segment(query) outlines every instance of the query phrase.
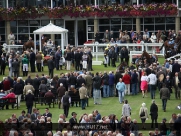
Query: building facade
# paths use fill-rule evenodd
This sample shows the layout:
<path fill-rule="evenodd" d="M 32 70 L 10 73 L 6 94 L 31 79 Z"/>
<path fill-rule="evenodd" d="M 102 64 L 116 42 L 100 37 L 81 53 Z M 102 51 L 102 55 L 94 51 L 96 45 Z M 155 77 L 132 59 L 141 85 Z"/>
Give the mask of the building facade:
<path fill-rule="evenodd" d="M 72 45 L 83 45 L 85 41 L 93 40 L 96 33 L 98 29 L 102 38 L 105 30 L 113 31 L 114 37 L 118 37 L 120 29 L 124 31 L 125 30 L 129 31 L 133 29 L 135 31 L 139 31 L 143 32 L 147 28 L 150 33 L 154 32 L 155 33 L 159 30 L 164 30 L 168 31 L 169 29 L 174 30 L 177 32 L 181 29 L 181 15 L 180 17 L 179 12 L 181 9 L 181 0 L 168 0 L 166 1 L 164 0 L 160 2 L 167 2 L 176 4 L 178 9 L 178 15 L 170 16 L 146 16 L 144 17 L 140 16 L 122 17 L 114 15 L 108 18 L 107 16 L 97 17 L 93 16 L 89 17 L 76 17 L 64 16 L 60 18 L 53 19 L 48 17 L 49 16 L 44 16 L 40 18 L 30 19 L 27 18 L 23 20 L 15 19 L 10 21 L 4 20 L 0 20 L 0 27 L 1 43 L 8 43 L 7 38 L 8 34 L 12 31 L 12 33 L 16 36 L 16 40 L 21 40 L 24 42 L 26 42 L 30 36 L 33 38 L 33 31 L 43 26 L 47 25 L 50 21 L 56 25 L 65 28 L 69 30 L 68 36 L 69 40 L 68 42 Z M 10 8 L 20 6 L 20 7 L 37 6 L 41 6 L 55 8 L 60 5 L 69 6 L 81 5 L 85 4 L 90 5 L 96 5 L 100 6 L 105 4 L 110 5 L 117 3 L 118 4 L 125 4 L 129 5 L 136 4 L 136 5 L 148 3 L 149 4 L 155 1 L 145 0 L 0 0 L 0 7 L 5 8 Z M 61 44 L 61 35 L 46 35 L 59 45 Z M 37 35 L 37 39 L 39 38 Z"/>

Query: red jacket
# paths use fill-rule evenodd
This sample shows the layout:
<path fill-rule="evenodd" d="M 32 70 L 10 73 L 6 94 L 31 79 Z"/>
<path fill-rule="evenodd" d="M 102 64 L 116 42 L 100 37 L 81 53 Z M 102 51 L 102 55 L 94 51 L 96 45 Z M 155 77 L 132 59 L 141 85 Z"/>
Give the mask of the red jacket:
<path fill-rule="evenodd" d="M 13 93 L 14 92 L 10 93 L 7 95 L 2 98 L 4 99 L 11 98 L 15 98 L 15 94 Z M 15 102 L 17 100 L 13 99 L 10 99 L 9 102 Z"/>
<path fill-rule="evenodd" d="M 11 88 L 10 81 L 9 80 L 5 80 L 4 82 L 3 80 L 3 91 L 11 90 L 9 89 Z"/>
<path fill-rule="evenodd" d="M 122 79 L 122 81 L 126 84 L 130 84 L 131 78 L 128 74 L 125 74 Z"/>

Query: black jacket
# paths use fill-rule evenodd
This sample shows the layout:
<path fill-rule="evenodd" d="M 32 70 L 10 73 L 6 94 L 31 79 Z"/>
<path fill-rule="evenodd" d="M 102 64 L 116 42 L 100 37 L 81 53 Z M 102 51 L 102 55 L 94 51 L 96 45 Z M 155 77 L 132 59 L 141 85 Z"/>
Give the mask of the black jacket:
<path fill-rule="evenodd" d="M 115 84 L 116 84 L 120 81 L 118 80 L 124 76 L 120 73 L 120 72 L 116 72 L 115 75 Z"/>
<path fill-rule="evenodd" d="M 6 66 L 6 58 L 0 58 L 0 63 L 2 68 L 5 68 Z"/>
<path fill-rule="evenodd" d="M 41 81 L 44 80 L 44 84 L 47 84 L 47 78 L 43 77 L 40 79 Z"/>
<path fill-rule="evenodd" d="M 24 94 L 23 93 L 23 88 L 22 84 L 19 83 L 15 84 L 14 89 L 15 96 L 16 95 Z"/>
<path fill-rule="evenodd" d="M 100 90 L 101 84 L 101 77 L 99 76 L 95 76 L 93 79 L 93 88 L 96 89 Z"/>
<path fill-rule="evenodd" d="M 61 82 L 65 88 L 66 86 L 67 88 L 68 84 L 66 78 L 63 77 L 59 78 L 57 87 L 58 86 L 59 88 Z"/>
<path fill-rule="evenodd" d="M 69 51 L 66 55 L 66 56 L 65 60 L 70 61 L 71 61 L 72 57 L 72 53 L 70 52 Z"/>
<path fill-rule="evenodd" d="M 71 75 L 68 80 L 68 84 L 71 85 L 76 85 L 76 77 L 72 75 Z"/>
<path fill-rule="evenodd" d="M 54 63 L 52 59 L 51 59 L 49 60 L 48 60 L 47 64 L 49 69 L 54 69 Z"/>
<path fill-rule="evenodd" d="M 69 106 L 70 105 L 69 101 L 70 97 L 69 95 L 65 95 L 62 97 L 63 105 L 65 106 Z"/>
<path fill-rule="evenodd" d="M 34 52 L 31 52 L 30 55 L 30 62 L 33 62 L 31 63 L 35 62 L 36 58 L 36 56 Z"/>
<path fill-rule="evenodd" d="M 151 119 L 157 119 L 158 115 L 158 107 L 154 102 L 150 107 L 150 113 Z"/>
<path fill-rule="evenodd" d="M 19 71 L 19 69 L 20 65 L 18 61 L 14 61 L 12 64 L 12 71 Z"/>
<path fill-rule="evenodd" d="M 33 86 L 35 90 L 39 90 L 40 83 L 40 79 L 36 77 L 33 79 Z"/>
<path fill-rule="evenodd" d="M 76 62 L 80 62 L 80 61 L 82 58 L 80 53 L 75 53 L 74 56 L 74 58 Z"/>
<path fill-rule="evenodd" d="M 29 82 L 31 86 L 32 84 L 33 86 L 33 79 L 32 79 L 28 77 L 25 81 L 25 85 L 27 85 Z"/>
<path fill-rule="evenodd" d="M 83 82 L 85 85 L 85 79 L 81 77 L 80 76 L 77 80 L 77 86 L 76 87 L 80 88 L 82 85 Z"/>
<path fill-rule="evenodd" d="M 109 85 L 109 76 L 106 74 L 108 73 L 104 74 L 102 78 L 103 81 L 103 85 Z"/>
<path fill-rule="evenodd" d="M 26 105 L 29 106 L 33 106 L 33 103 L 35 99 L 33 94 L 30 93 L 25 96 Z"/>

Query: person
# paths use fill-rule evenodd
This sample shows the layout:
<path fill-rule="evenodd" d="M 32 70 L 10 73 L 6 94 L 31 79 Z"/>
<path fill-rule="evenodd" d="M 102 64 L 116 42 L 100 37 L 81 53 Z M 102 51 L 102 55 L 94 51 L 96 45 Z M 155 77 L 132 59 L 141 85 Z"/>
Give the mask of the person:
<path fill-rule="evenodd" d="M 20 65 L 18 61 L 18 59 L 14 59 L 14 61 L 12 63 L 12 72 L 14 73 L 14 77 L 18 77 L 18 73 Z"/>
<path fill-rule="evenodd" d="M 34 49 L 31 49 L 30 54 L 30 62 L 31 72 L 35 72 L 35 64 L 36 56 L 33 50 Z"/>
<path fill-rule="evenodd" d="M 83 83 L 81 88 L 79 88 L 79 92 L 81 103 L 82 110 L 84 110 L 86 106 L 86 100 L 88 97 L 87 88 L 86 88 L 84 83 Z"/>
<path fill-rule="evenodd" d="M 141 87 L 142 95 L 143 99 L 144 97 L 148 97 L 146 95 L 148 87 L 148 78 L 146 74 L 146 72 L 144 72 L 141 78 Z"/>
<path fill-rule="evenodd" d="M 160 134 L 163 136 L 163 135 L 167 135 L 167 131 L 168 129 L 166 125 L 166 123 L 167 119 L 165 117 L 164 119 L 163 117 L 162 122 L 160 125 Z"/>
<path fill-rule="evenodd" d="M 41 67 L 42 55 L 40 54 L 40 50 L 36 56 L 36 63 L 38 72 L 41 72 Z"/>
<path fill-rule="evenodd" d="M 27 76 L 28 74 L 28 67 L 29 61 L 26 55 L 25 54 L 23 60 L 22 58 L 23 71 L 23 76 Z"/>
<path fill-rule="evenodd" d="M 53 72 L 54 66 L 53 57 L 51 56 L 47 63 L 48 63 L 47 66 L 48 64 L 49 74 L 50 78 L 53 78 Z"/>
<path fill-rule="evenodd" d="M 153 70 L 152 69 L 151 74 L 148 75 L 148 80 L 150 93 L 151 95 L 151 99 L 155 99 L 155 95 L 156 89 L 157 78 L 156 75 L 155 75 Z"/>
<path fill-rule="evenodd" d="M 94 110 L 93 113 L 93 115 L 95 116 L 95 120 L 97 123 L 100 119 L 101 121 L 101 115 L 98 110 Z"/>
<path fill-rule="evenodd" d="M 52 98 L 53 100 L 55 96 L 54 95 L 51 91 L 52 90 L 48 90 L 48 92 L 46 92 L 44 96 L 46 101 L 46 103 L 48 103 L 50 109 L 52 107 L 50 106 L 52 101 Z"/>
<path fill-rule="evenodd" d="M 12 69 L 12 65 L 13 59 L 11 54 L 8 59 L 9 72 L 9 76 L 12 77 L 13 76 Z"/>
<path fill-rule="evenodd" d="M 70 50 L 67 50 L 66 56 L 65 59 L 67 63 L 67 67 L 66 65 L 67 70 L 70 70 L 71 68 L 71 63 L 72 55 Z"/>
<path fill-rule="evenodd" d="M 181 86 L 180 80 L 181 80 L 178 76 L 178 72 L 176 72 L 175 75 L 175 77 L 173 77 L 172 82 L 173 82 L 172 85 L 174 86 L 175 92 L 175 97 L 176 99 L 180 99 L 180 89 L 179 89 Z"/>
<path fill-rule="evenodd" d="M 11 103 L 15 103 L 13 102 L 17 101 L 13 98 L 16 98 L 14 93 L 11 89 L 10 93 L 3 97 L 2 99 L 6 99 L 4 100 L 9 99 L 8 101 Z M 9 109 L 9 105 L 6 105 L 6 109 Z M 14 108 L 14 104 L 12 104 L 12 110 Z M 12 97 L 13 99 L 11 99 Z"/>
<path fill-rule="evenodd" d="M 31 114 L 32 113 L 32 109 L 34 101 L 35 100 L 34 95 L 33 95 L 31 90 L 28 90 L 28 93 L 25 97 L 26 104 L 27 108 L 27 113 Z"/>
<path fill-rule="evenodd" d="M 131 78 L 129 74 L 128 75 L 128 71 L 126 71 L 122 79 L 126 86 L 125 95 L 128 93 L 129 96 L 130 94 L 130 86 Z"/>
<path fill-rule="evenodd" d="M 100 78 L 98 71 L 93 78 L 92 81 L 93 79 L 93 90 L 94 104 L 101 104 L 101 89 L 100 91 L 101 83 L 101 76 Z"/>
<path fill-rule="evenodd" d="M 109 77 L 106 71 L 104 71 L 104 75 L 102 76 L 103 86 L 103 97 L 105 98 L 109 96 Z"/>
<path fill-rule="evenodd" d="M 130 117 L 131 115 L 131 108 L 129 104 L 128 105 L 128 100 L 125 100 L 123 105 L 122 108 L 122 116 L 126 117 Z"/>
<path fill-rule="evenodd" d="M 113 97 L 114 91 L 114 75 L 112 71 L 110 71 L 108 77 L 109 75 L 109 97 Z"/>
<path fill-rule="evenodd" d="M 5 59 L 4 55 L 1 55 L 0 63 L 1 65 L 1 69 L 0 74 L 3 75 L 5 74 L 6 63 L 6 59 Z"/>
<path fill-rule="evenodd" d="M 88 96 L 91 97 L 92 97 L 92 84 L 93 82 L 92 77 L 90 72 L 86 72 L 85 80 L 85 84 L 87 89 Z"/>
<path fill-rule="evenodd" d="M 45 113 L 43 115 L 45 118 L 45 120 L 46 122 L 48 117 L 52 118 L 52 113 L 49 112 L 49 108 L 45 108 Z"/>
<path fill-rule="evenodd" d="M 44 80 L 42 80 L 40 86 L 39 87 L 39 91 L 40 95 L 38 96 L 42 97 L 41 101 L 41 105 L 43 105 L 43 98 L 45 94 L 48 90 L 48 89 L 46 85 Z"/>
<path fill-rule="evenodd" d="M 68 117 L 69 109 L 71 102 L 71 97 L 69 95 L 68 91 L 66 91 L 64 96 L 62 97 L 61 102 L 63 106 L 65 116 Z"/>
<path fill-rule="evenodd" d="M 26 115 L 26 112 L 24 110 L 20 113 L 22 114 L 18 117 L 18 121 L 21 123 L 23 123 L 23 121 L 26 117 L 25 113 Z"/>
<path fill-rule="evenodd" d="M 158 116 L 158 107 L 155 102 L 155 100 L 152 100 L 152 103 L 150 107 L 150 114 L 152 122 L 151 125 L 151 127 L 152 129 L 155 121 L 155 128 L 158 128 L 157 120 Z"/>
<path fill-rule="evenodd" d="M 77 123 L 77 117 L 76 119 L 77 113 L 73 112 L 72 113 L 71 115 L 73 116 L 69 119 L 69 122 L 71 126 L 72 128 L 73 126 L 73 125 Z"/>
<path fill-rule="evenodd" d="M 59 102 L 59 109 L 60 109 L 62 102 L 61 104 L 61 100 L 64 95 L 66 91 L 66 88 L 64 87 L 62 83 L 60 83 L 60 87 L 58 87 L 57 91 Z M 62 106 L 63 108 L 63 105 Z"/>
<path fill-rule="evenodd" d="M 10 32 L 9 36 L 8 34 L 9 45 L 12 45 L 13 41 L 14 43 L 15 38 L 14 34 L 11 32 Z"/>
<path fill-rule="evenodd" d="M 32 85 L 31 86 L 29 82 L 28 84 L 24 86 L 23 92 L 26 96 L 28 93 L 27 94 L 28 90 L 32 90 L 34 92 L 35 89 L 34 88 Z"/>
<path fill-rule="evenodd" d="M 143 102 L 139 112 L 140 117 L 143 127 L 142 125 L 142 129 L 146 129 L 145 126 L 145 122 L 147 118 L 148 120 L 148 109 L 146 108 L 146 104 L 144 103 Z"/>
<path fill-rule="evenodd" d="M 23 93 L 23 87 L 21 83 L 20 84 L 20 80 L 18 77 L 17 81 L 16 85 L 15 83 L 13 90 L 14 88 L 14 92 L 17 99 L 18 97 L 18 105 L 20 108 L 21 101 L 21 97 Z M 16 108 L 16 105 L 15 106 Z"/>
<path fill-rule="evenodd" d="M 0 99 L 4 97 L 5 95 L 6 97 L 6 95 L 3 90 L 0 90 Z M 4 104 L 1 104 L 4 100 L 0 100 L 0 107 L 2 109 L 4 109 Z"/>
<path fill-rule="evenodd" d="M 119 100 L 120 104 L 123 102 L 124 98 L 124 94 L 126 87 L 124 83 L 123 81 L 122 83 L 122 78 L 120 78 L 118 83 L 116 85 L 116 89 L 118 90 Z"/>
<path fill-rule="evenodd" d="M 181 132 L 180 131 L 181 117 L 181 114 L 178 114 L 177 117 L 179 117 L 175 120 L 174 125 L 174 130 L 176 130 L 176 136 L 180 136 Z"/>
<path fill-rule="evenodd" d="M 160 99 L 162 99 L 162 108 L 164 111 L 165 112 L 166 112 L 166 108 L 167 100 L 168 99 L 170 95 L 168 87 L 167 89 L 165 84 L 163 84 L 163 88 L 161 88 L 160 93 Z"/>

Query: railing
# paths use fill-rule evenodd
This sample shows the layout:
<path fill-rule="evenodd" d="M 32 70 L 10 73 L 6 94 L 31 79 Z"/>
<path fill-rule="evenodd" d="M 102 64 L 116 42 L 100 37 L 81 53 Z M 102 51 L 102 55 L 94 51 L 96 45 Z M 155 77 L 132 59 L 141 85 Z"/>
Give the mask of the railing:
<path fill-rule="evenodd" d="M 23 45 L 11 45 L 3 44 L 3 46 L 5 49 L 6 50 L 9 52 L 11 51 L 9 50 L 14 50 L 14 51 L 18 50 L 19 52 L 20 48 L 22 50 L 23 49 Z"/>
<path fill-rule="evenodd" d="M 130 43 L 128 44 L 118 44 L 117 43 L 118 47 L 123 47 L 123 46 L 128 48 L 129 51 L 141 51 L 146 50 L 146 52 L 155 54 L 164 56 L 164 47 L 161 52 L 157 50 L 159 49 L 155 47 L 160 47 L 164 44 L 160 43 L 150 43 L 138 44 Z M 115 42 L 114 44 L 101 44 L 96 43 L 92 44 L 83 44 L 88 47 L 92 47 L 92 52 L 95 53 L 103 53 L 106 47 L 110 45 L 111 46 L 115 46 Z"/>

